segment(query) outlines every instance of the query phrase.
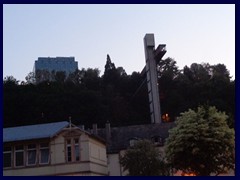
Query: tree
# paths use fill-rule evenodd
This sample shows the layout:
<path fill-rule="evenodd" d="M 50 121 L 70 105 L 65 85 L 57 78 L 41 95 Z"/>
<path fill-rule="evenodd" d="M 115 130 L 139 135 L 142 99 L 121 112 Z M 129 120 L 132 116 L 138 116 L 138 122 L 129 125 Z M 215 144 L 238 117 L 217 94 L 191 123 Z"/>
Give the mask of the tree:
<path fill-rule="evenodd" d="M 115 64 L 111 62 L 111 59 L 108 53 L 107 55 L 107 59 L 105 67 L 105 72 L 103 73 L 105 73 L 110 70 L 115 70 L 116 69 Z"/>
<path fill-rule="evenodd" d="M 213 173 L 217 175 L 226 171 L 234 168 L 234 130 L 229 128 L 226 122 L 227 116 L 224 112 L 219 112 L 215 107 L 211 106 L 202 106 L 198 107 L 196 111 L 190 109 L 189 111 L 182 113 L 176 122 L 177 126 L 169 131 L 169 137 L 166 142 L 166 156 L 169 163 L 177 170 L 181 170 L 185 173 L 193 173 L 200 176 L 204 176 L 209 175 Z"/>
<path fill-rule="evenodd" d="M 59 83 L 64 83 L 66 78 L 66 73 L 63 71 L 57 71 L 55 74 L 55 81 Z"/>
<path fill-rule="evenodd" d="M 4 77 L 3 83 L 5 84 L 9 84 L 7 83 L 12 84 L 18 85 L 19 81 L 17 79 L 12 76 L 8 76 Z"/>
<path fill-rule="evenodd" d="M 172 80 L 178 76 L 180 72 L 180 70 L 179 70 L 175 60 L 169 57 L 164 60 L 161 60 L 158 64 L 158 75 L 159 77 L 166 76 L 170 79 Z"/>
<path fill-rule="evenodd" d="M 230 74 L 229 72 L 224 64 L 218 64 L 216 65 L 215 65 L 211 67 L 212 71 L 213 78 L 214 77 L 218 77 L 222 78 L 226 81 L 230 81 L 231 77 L 230 78 Z"/>
<path fill-rule="evenodd" d="M 181 97 L 179 93 L 175 92 L 178 90 L 176 87 L 177 78 L 179 77 L 181 71 L 179 70 L 175 60 L 171 58 L 166 58 L 165 60 L 161 60 L 158 64 L 158 76 L 159 90 L 161 102 L 161 108 L 162 114 L 168 114 L 170 118 L 169 120 L 172 121 L 176 115 L 176 110 L 179 106 L 179 102 L 181 101 Z"/>
<path fill-rule="evenodd" d="M 169 175 L 169 172 L 163 159 L 159 151 L 154 146 L 150 141 L 146 140 L 139 140 L 131 147 L 126 151 L 123 157 L 120 157 L 120 164 L 124 167 L 124 171 L 128 170 L 130 176 L 152 176 L 165 175 Z"/>
<path fill-rule="evenodd" d="M 85 69 L 83 68 L 80 70 L 78 70 L 78 69 L 74 71 L 75 72 L 69 74 L 66 81 L 69 82 L 71 82 L 76 85 L 80 85 L 82 83 L 82 79 L 83 79 L 85 73 Z"/>
<path fill-rule="evenodd" d="M 88 68 L 85 72 L 83 77 L 82 80 L 82 81 L 87 88 L 93 90 L 99 90 L 100 88 L 100 79 L 99 74 L 100 76 L 100 70 L 98 68 L 92 69 L 93 68 Z"/>
<path fill-rule="evenodd" d="M 116 68 L 114 62 L 113 64 L 110 57 L 107 53 L 107 60 L 105 66 L 105 68 L 103 76 L 103 82 L 106 84 L 116 85 L 117 82 L 118 72 Z"/>
<path fill-rule="evenodd" d="M 183 70 L 185 76 L 186 75 L 189 79 L 190 80 L 194 82 L 197 82 L 206 81 L 210 79 L 211 68 L 209 64 L 207 63 L 203 64 L 205 63 L 200 64 L 194 63 L 192 63 L 190 67 L 190 68 L 186 66 L 185 66 Z"/>
<path fill-rule="evenodd" d="M 35 73 L 34 72 L 30 72 L 25 78 L 27 84 L 35 84 L 36 82 Z"/>
<path fill-rule="evenodd" d="M 51 73 L 47 70 L 37 70 L 35 75 L 36 81 L 37 84 L 42 82 L 46 82 L 51 80 Z"/>
<path fill-rule="evenodd" d="M 127 74 L 123 67 L 117 67 L 117 71 L 119 76 L 121 77 L 122 76 L 127 76 Z"/>

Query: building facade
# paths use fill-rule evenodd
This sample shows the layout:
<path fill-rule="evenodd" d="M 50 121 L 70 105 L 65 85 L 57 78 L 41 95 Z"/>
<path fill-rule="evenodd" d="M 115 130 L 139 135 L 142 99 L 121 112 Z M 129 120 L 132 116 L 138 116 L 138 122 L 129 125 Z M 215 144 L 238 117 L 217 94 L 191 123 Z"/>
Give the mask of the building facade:
<path fill-rule="evenodd" d="M 78 68 L 78 62 L 74 60 L 76 59 L 73 57 L 39 57 L 38 60 L 36 60 L 34 64 L 33 71 L 34 74 L 36 79 L 36 83 L 38 83 L 44 81 L 53 81 L 55 80 L 54 76 L 55 76 L 57 72 L 63 72 L 65 78 L 69 76 L 70 73 L 74 73 Z"/>
<path fill-rule="evenodd" d="M 108 174 L 110 176 L 124 176 L 128 174 L 128 172 L 124 171 L 119 161 L 121 156 L 123 156 L 125 152 L 129 147 L 134 145 L 135 142 L 145 139 L 151 141 L 160 152 L 164 155 L 165 151 L 164 150 L 164 144 L 166 139 L 169 135 L 168 130 L 175 126 L 175 122 L 169 122 L 167 123 L 147 124 L 137 125 L 118 127 L 110 127 L 110 123 L 106 124 L 105 128 L 98 129 L 96 123 L 93 127 L 91 134 L 92 133 L 101 138 L 105 139 L 107 144 L 107 152 Z"/>
<path fill-rule="evenodd" d="M 76 62 L 74 57 L 39 57 L 38 60 L 35 61 L 34 65 L 33 72 L 35 72 L 38 70 L 45 70 L 50 72 L 55 71 L 55 72 L 60 71 L 66 72 L 68 74 L 74 72 L 77 68 L 78 70 L 78 62 Z"/>
<path fill-rule="evenodd" d="M 3 140 L 4 144 L 3 157 L 3 176 L 51 176 L 55 175 L 68 176 L 78 176 L 107 175 L 107 168 L 106 145 L 103 140 L 67 122 L 57 122 L 59 123 L 54 123 L 35 125 L 7 128 L 3 128 Z"/>

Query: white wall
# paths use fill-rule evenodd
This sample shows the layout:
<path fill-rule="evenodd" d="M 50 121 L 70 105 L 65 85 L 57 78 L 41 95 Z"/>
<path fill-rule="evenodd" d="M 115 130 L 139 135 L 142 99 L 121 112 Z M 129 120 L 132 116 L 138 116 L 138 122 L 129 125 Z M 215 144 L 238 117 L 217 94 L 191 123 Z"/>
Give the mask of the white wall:
<path fill-rule="evenodd" d="M 107 175 L 107 166 L 106 149 L 106 145 L 78 129 L 75 129 L 70 132 L 65 130 L 63 131 L 55 137 L 50 140 L 50 165 L 38 166 L 38 165 L 30 167 L 25 167 L 13 169 L 3 169 L 3 176 L 26 176 L 49 175 Z M 80 161 L 74 162 L 66 163 L 66 158 L 65 137 L 71 135 L 77 136 L 76 135 L 80 137 Z"/>

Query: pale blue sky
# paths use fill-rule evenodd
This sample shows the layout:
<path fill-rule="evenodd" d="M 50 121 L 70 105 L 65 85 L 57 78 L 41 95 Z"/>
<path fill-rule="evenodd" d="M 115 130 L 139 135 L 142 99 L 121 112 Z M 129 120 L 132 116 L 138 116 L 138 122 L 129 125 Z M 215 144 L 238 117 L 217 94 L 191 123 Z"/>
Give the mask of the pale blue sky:
<path fill-rule="evenodd" d="M 79 68 L 99 68 L 103 74 L 107 55 L 108 53 L 116 66 L 122 66 L 129 75 L 134 71 L 141 71 L 145 64 L 143 38 L 146 33 L 154 33 L 156 46 L 159 44 L 166 44 L 167 52 L 164 58 L 171 57 L 175 59 L 180 69 L 186 65 L 190 66 L 194 62 L 198 63 L 207 62 L 213 64 L 221 63 L 225 64 L 230 71 L 230 75 L 235 79 L 235 5 L 164 5 L 160 4 L 148 5 L 100 5 L 55 5 L 19 5 L 3 4 L 3 77 L 12 75 L 19 80 L 25 80 L 25 77 L 33 68 L 34 61 L 39 57 L 74 56 L 78 62 Z"/>

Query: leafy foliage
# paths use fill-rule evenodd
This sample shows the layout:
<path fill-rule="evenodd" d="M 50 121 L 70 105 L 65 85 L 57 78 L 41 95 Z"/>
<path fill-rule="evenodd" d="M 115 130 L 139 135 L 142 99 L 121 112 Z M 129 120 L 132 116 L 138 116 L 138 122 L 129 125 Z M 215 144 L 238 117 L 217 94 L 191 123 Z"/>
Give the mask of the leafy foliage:
<path fill-rule="evenodd" d="M 6 76 L 3 81 L 3 84 L 6 86 L 13 86 L 18 85 L 19 81 L 15 78 L 12 76 Z"/>
<path fill-rule="evenodd" d="M 56 72 L 38 71 L 36 77 L 33 73 L 29 73 L 26 78 L 27 79 L 27 83 L 23 85 L 18 85 L 18 81 L 13 77 L 5 77 L 4 82 L 4 127 L 42 123 L 69 120 L 68 119 L 70 115 L 72 118 L 72 122 L 76 124 L 84 124 L 86 128 L 91 127 L 93 123 L 98 123 L 99 127 L 103 127 L 107 121 L 110 121 L 112 126 L 125 125 L 146 123 L 149 121 L 148 112 L 147 90 L 140 93 L 134 98 L 131 97 L 142 81 L 143 77 L 141 77 L 140 73 L 135 72 L 131 75 L 127 75 L 125 71 L 122 67 L 115 67 L 108 56 L 106 64 L 106 70 L 101 78 L 99 69 L 92 69 L 90 68 L 77 70 L 67 76 L 62 72 Z"/>
<path fill-rule="evenodd" d="M 190 110 L 181 114 L 177 121 L 177 126 L 169 131 L 169 137 L 166 143 L 166 155 L 168 160 L 172 165 L 175 169 L 188 173 L 194 173 L 197 175 L 210 175 L 210 173 L 218 174 L 230 169 L 234 168 L 234 130 L 229 128 L 226 122 L 227 116 L 225 113 L 217 111 L 215 107 L 202 106 L 198 107 L 196 111 L 190 109 Z"/>
<path fill-rule="evenodd" d="M 74 123 L 79 124 L 84 124 L 87 128 L 92 126 L 92 123 L 97 123 L 101 127 L 108 121 L 114 126 L 119 126 L 135 124 L 150 123 L 147 83 L 143 80 L 147 79 L 137 71 L 129 75 L 125 72 L 124 68 L 115 66 L 108 54 L 104 72 L 100 77 L 100 70 L 95 68 L 80 69 L 70 74 L 66 74 L 63 72 L 57 72 L 37 71 L 36 74 L 30 72 L 26 77 L 26 83 L 20 83 L 14 77 L 10 76 L 5 77 L 3 81 L 4 111 L 4 127 L 22 125 L 67 120 L 70 115 Z M 231 81 L 227 68 L 222 64 L 213 65 L 193 63 L 190 67 L 185 66 L 183 70 L 178 69 L 175 59 L 168 58 L 159 62 L 158 68 L 159 72 L 158 83 L 159 83 L 161 110 L 162 114 L 168 114 L 170 121 L 174 121 L 177 116 L 190 108 L 195 108 L 203 104 L 208 104 L 217 107 L 220 111 L 225 111 L 228 116 L 227 122 L 230 127 L 234 127 L 235 111 L 235 81 Z"/>
<path fill-rule="evenodd" d="M 179 116 L 181 112 L 187 111 L 190 108 L 196 108 L 200 105 L 208 104 L 214 106 L 221 111 L 225 111 L 229 117 L 228 118 L 228 124 L 230 127 L 234 127 L 235 101 L 235 81 L 231 81 L 228 70 L 225 65 L 221 64 L 214 65 L 210 65 L 207 63 L 200 64 L 194 63 L 189 67 L 185 66 L 182 72 L 180 69 L 179 71 L 174 60 L 170 58 L 165 59 L 167 60 L 162 60 L 160 64 L 160 68 L 162 72 L 160 73 L 159 82 L 160 97 L 161 101 L 162 114 L 169 114 L 171 121 L 175 120 L 175 117 Z"/>
<path fill-rule="evenodd" d="M 36 84 L 35 72 L 34 74 L 34 72 L 30 72 L 25 78 L 27 84 Z"/>
<path fill-rule="evenodd" d="M 150 176 L 169 175 L 169 170 L 160 153 L 150 141 L 146 140 L 139 140 L 133 145 L 135 146 L 130 147 L 120 159 L 120 164 L 124 167 L 124 171 L 126 171 L 127 170 L 130 176 Z"/>

